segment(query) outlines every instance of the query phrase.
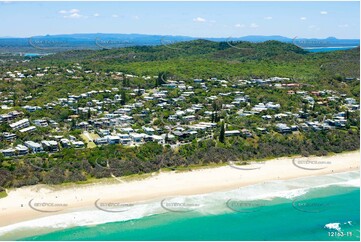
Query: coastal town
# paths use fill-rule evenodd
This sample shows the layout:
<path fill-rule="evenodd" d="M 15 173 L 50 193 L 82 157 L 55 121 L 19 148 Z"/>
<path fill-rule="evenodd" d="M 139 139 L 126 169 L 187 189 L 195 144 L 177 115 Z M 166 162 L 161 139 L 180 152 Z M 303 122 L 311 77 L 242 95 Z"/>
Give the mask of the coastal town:
<path fill-rule="evenodd" d="M 4 1 L 0 5 L 0 196 L 0 241 L 360 241 L 360 1 L 154 1 Z"/>
<path fill-rule="evenodd" d="M 211 77 L 207 79 L 199 78 L 183 79 L 161 73 L 157 76 L 138 76 L 121 72 L 97 72 L 76 63 L 71 68 L 63 69 L 53 66 L 41 68 L 11 70 L 0 74 L 0 81 L 7 83 L 34 83 L 35 87 L 47 85 L 50 76 L 63 76 L 74 81 L 81 81 L 83 76 L 105 76 L 116 83 L 103 89 L 88 90 L 82 93 L 68 93 L 61 97 L 56 97 L 50 102 L 40 102 L 36 100 L 43 94 L 31 91 L 25 95 L 21 95 L 12 91 L 2 90 L 0 97 L 1 112 L 0 117 L 0 151 L 4 160 L 15 157 L 47 153 L 50 155 L 64 149 L 90 149 L 100 146 L 109 145 L 138 146 L 151 141 L 175 149 L 180 146 L 196 141 L 211 139 L 219 139 L 222 135 L 226 137 L 241 137 L 245 139 L 251 139 L 274 132 L 284 135 L 311 131 L 318 132 L 336 129 L 346 129 L 350 126 L 349 117 L 360 109 L 359 102 L 354 98 L 334 90 L 320 90 L 289 77 L 276 77 L 241 79 Z M 257 96 L 259 90 L 264 92 L 277 93 L 292 101 L 292 105 L 281 103 L 273 96 Z M 135 87 L 131 84 L 136 78 L 152 84 L 147 88 Z M 63 110 L 60 116 L 49 115 L 56 109 Z M 357 79 L 352 77 L 346 78 L 345 82 Z M 333 112 L 324 112 L 322 106 Z"/>

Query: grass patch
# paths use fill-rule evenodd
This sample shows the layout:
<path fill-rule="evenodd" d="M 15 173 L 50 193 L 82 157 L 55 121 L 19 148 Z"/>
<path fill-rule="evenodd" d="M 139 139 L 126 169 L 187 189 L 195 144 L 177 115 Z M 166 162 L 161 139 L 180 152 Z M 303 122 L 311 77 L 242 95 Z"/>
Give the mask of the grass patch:
<path fill-rule="evenodd" d="M 82 134 L 80 136 L 87 144 L 87 148 L 91 149 L 96 147 L 96 144 L 92 141 L 90 141 L 86 135 Z M 97 139 L 98 137 L 99 139 L 99 136 L 95 134 L 91 133 L 89 133 L 89 135 L 92 139 L 93 140 Z"/>
<path fill-rule="evenodd" d="M 8 195 L 6 191 L 1 191 L 0 194 L 0 199 L 3 198 L 7 197 L 7 195 Z"/>

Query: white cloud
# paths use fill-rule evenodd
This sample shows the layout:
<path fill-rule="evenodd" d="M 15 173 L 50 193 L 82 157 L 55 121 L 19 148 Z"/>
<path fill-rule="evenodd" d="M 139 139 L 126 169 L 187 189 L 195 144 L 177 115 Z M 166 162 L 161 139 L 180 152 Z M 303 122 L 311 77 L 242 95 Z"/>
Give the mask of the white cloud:
<path fill-rule="evenodd" d="M 250 26 L 250 28 L 258 28 L 260 26 L 255 23 L 252 23 Z"/>
<path fill-rule="evenodd" d="M 301 17 L 300 20 L 304 20 L 303 21 L 307 19 L 306 17 Z"/>
<path fill-rule="evenodd" d="M 84 16 L 79 13 L 81 11 L 77 9 L 71 9 L 69 10 L 60 10 L 58 13 L 62 15 L 63 15 L 64 18 L 70 18 L 74 19 L 81 18 L 86 18 L 86 16 Z"/>
<path fill-rule="evenodd" d="M 205 19 L 201 17 L 196 17 L 198 18 L 194 18 L 193 21 L 196 22 L 206 22 L 206 19 Z"/>
<path fill-rule="evenodd" d="M 244 28 L 246 26 L 243 24 L 235 24 L 235 27 L 238 28 Z"/>
<path fill-rule="evenodd" d="M 320 14 L 325 15 L 329 14 L 328 13 L 327 11 L 321 11 Z"/>
<path fill-rule="evenodd" d="M 347 24 L 340 24 L 342 25 L 338 25 L 338 27 L 342 28 L 346 28 L 350 26 Z"/>
<path fill-rule="evenodd" d="M 94 17 L 99 17 L 101 15 L 98 13 L 93 14 Z"/>
<path fill-rule="evenodd" d="M 64 18 L 70 18 L 75 19 L 84 17 L 84 16 L 77 13 L 73 13 L 69 15 L 65 15 Z"/>
<path fill-rule="evenodd" d="M 111 17 L 116 18 L 120 17 L 118 16 L 120 15 L 114 14 L 112 15 L 111 16 Z"/>
<path fill-rule="evenodd" d="M 268 20 L 272 20 L 274 18 L 270 16 L 268 16 L 263 19 Z"/>
<path fill-rule="evenodd" d="M 308 27 L 308 28 L 313 29 L 317 28 L 316 27 L 316 25 L 311 25 L 309 26 Z"/>
<path fill-rule="evenodd" d="M 141 18 L 138 16 L 133 16 L 133 19 L 138 20 Z"/>
<path fill-rule="evenodd" d="M 69 13 L 77 13 L 81 12 L 77 9 L 73 9 L 69 10 Z"/>

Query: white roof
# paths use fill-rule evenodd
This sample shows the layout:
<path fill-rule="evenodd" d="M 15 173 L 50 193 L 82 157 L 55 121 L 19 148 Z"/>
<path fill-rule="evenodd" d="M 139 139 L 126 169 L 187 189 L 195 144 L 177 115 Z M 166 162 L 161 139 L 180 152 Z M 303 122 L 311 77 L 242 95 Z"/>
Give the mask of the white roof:
<path fill-rule="evenodd" d="M 15 149 L 18 150 L 28 150 L 28 148 L 26 146 L 22 145 L 20 145 L 20 144 L 16 146 Z"/>
<path fill-rule="evenodd" d="M 22 133 L 26 132 L 36 130 L 36 127 L 35 126 L 31 126 L 20 130 L 18 131 Z"/>
<path fill-rule="evenodd" d="M 111 135 L 103 137 L 106 138 L 109 140 L 119 140 L 120 139 L 119 136 L 109 136 Z"/>
<path fill-rule="evenodd" d="M 238 130 L 228 130 L 230 131 L 225 131 L 225 134 L 238 134 L 241 132 Z"/>
<path fill-rule="evenodd" d="M 19 125 L 21 125 L 27 122 L 29 122 L 29 120 L 27 119 L 24 119 L 20 120 L 16 122 L 9 125 L 12 129 L 13 128 Z"/>
<path fill-rule="evenodd" d="M 161 136 L 155 135 L 150 136 L 155 140 L 162 140 L 165 139 Z"/>
<path fill-rule="evenodd" d="M 31 141 L 25 141 L 25 145 L 26 145 L 37 148 L 41 148 L 41 144 Z"/>
<path fill-rule="evenodd" d="M 130 136 L 133 138 L 142 138 L 146 136 L 146 134 L 132 133 L 130 133 Z"/>

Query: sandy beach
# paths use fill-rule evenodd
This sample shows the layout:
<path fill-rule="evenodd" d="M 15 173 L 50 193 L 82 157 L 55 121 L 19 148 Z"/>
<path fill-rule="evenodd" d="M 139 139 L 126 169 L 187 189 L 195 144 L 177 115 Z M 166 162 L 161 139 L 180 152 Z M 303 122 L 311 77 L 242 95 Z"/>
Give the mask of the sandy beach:
<path fill-rule="evenodd" d="M 114 182 L 108 183 L 101 182 L 93 184 L 58 186 L 37 185 L 10 190 L 7 197 L 0 199 L 0 227 L 48 216 L 69 213 L 86 209 L 96 209 L 96 201 L 100 199 L 107 202 L 112 201 L 120 203 L 132 203 L 185 195 L 191 195 L 230 190 L 245 186 L 273 180 L 282 180 L 350 171 L 359 170 L 360 160 L 360 151 L 355 151 L 331 156 L 302 158 L 289 158 L 289 157 L 274 159 L 259 163 L 254 163 L 244 166 L 231 163 L 228 165 L 215 168 L 199 169 L 187 172 L 162 172 L 141 180 L 124 181 L 114 178 Z"/>

